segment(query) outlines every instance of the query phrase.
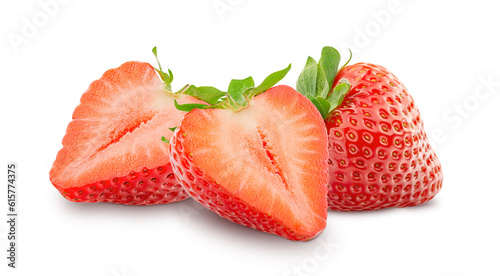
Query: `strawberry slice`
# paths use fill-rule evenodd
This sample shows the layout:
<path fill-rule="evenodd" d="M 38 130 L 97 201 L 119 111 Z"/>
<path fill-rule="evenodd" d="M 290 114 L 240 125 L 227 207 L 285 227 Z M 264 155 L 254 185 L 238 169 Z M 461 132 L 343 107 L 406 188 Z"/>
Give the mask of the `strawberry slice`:
<path fill-rule="evenodd" d="M 426 135 L 420 113 L 413 99 L 400 80 L 382 66 L 365 63 L 344 66 L 338 71 L 340 56 L 338 51 L 331 47 L 324 47 L 319 63 L 310 57 L 297 83 L 297 90 L 306 95 L 317 107 L 323 116 L 328 134 L 329 152 L 329 182 L 328 202 L 330 210 L 347 211 L 358 211 L 373 210 L 391 207 L 405 207 L 423 204 L 435 197 L 442 187 L 443 175 L 440 162 L 430 145 Z"/>
<path fill-rule="evenodd" d="M 50 179 L 54 186 L 69 200 L 80 202 L 109 202 L 136 205 L 144 205 L 175 202 L 189 197 L 174 177 L 168 155 L 170 147 L 160 140 L 163 135 L 169 137 L 174 133 L 169 128 L 179 125 L 186 112 L 175 109 L 174 100 L 184 103 L 191 102 L 202 102 L 187 94 L 190 89 L 184 89 L 179 93 L 170 93 L 170 84 L 173 79 L 173 74 L 154 69 L 149 63 L 137 62 L 127 62 L 117 68 L 106 71 L 100 79 L 93 82 L 82 96 L 80 104 L 74 111 L 73 119 L 69 124 L 62 143 L 63 147 L 58 153 L 50 173 Z M 162 81 L 156 71 L 161 75 Z M 156 54 L 156 48 L 152 51 Z"/>
<path fill-rule="evenodd" d="M 327 205 L 326 199 L 327 167 L 327 136 L 321 116 L 308 99 L 287 86 L 279 86 L 269 89 L 289 71 L 289 67 L 270 76 L 259 86 L 255 88 L 251 78 L 232 81 L 225 100 L 213 106 L 196 105 L 179 106 L 183 111 L 198 106 L 186 115 L 172 137 L 170 156 L 175 175 L 192 198 L 219 215 L 236 223 L 294 240 L 308 240 L 318 235 L 326 227 Z"/>

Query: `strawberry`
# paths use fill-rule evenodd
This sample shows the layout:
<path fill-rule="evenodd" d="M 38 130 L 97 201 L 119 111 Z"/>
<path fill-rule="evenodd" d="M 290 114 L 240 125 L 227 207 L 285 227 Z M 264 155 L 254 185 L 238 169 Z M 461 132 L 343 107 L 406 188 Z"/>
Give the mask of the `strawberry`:
<path fill-rule="evenodd" d="M 127 62 L 117 68 L 106 71 L 100 79 L 93 82 L 82 96 L 81 101 L 74 111 L 72 120 L 69 124 L 62 143 L 63 147 L 58 153 L 50 172 L 50 180 L 65 198 L 77 202 L 109 202 L 133 205 L 144 205 L 175 202 L 189 197 L 175 179 L 169 159 L 169 147 L 161 141 L 162 135 L 170 137 L 174 132 L 168 128 L 178 125 L 186 113 L 175 109 L 174 100 L 184 103 L 189 102 L 202 102 L 194 98 L 191 87 L 185 87 L 180 93 L 171 93 L 171 84 L 173 76 L 170 70 L 166 73 L 160 69 L 156 70 L 146 62 Z M 156 46 L 153 50 L 156 57 Z M 157 71 L 162 79 L 158 77 Z"/>
<path fill-rule="evenodd" d="M 391 207 L 405 207 L 423 204 L 431 199 L 441 190 L 443 177 L 440 163 L 427 138 L 419 111 L 413 99 L 403 84 L 390 72 L 382 66 L 364 63 L 345 66 L 338 71 L 340 55 L 334 48 L 325 47 L 322 52 L 322 56 L 318 63 L 310 57 L 297 82 L 297 90 L 308 97 L 317 107 L 323 116 L 328 134 L 329 160 L 328 206 L 330 210 L 349 211 L 373 210 Z"/>
<path fill-rule="evenodd" d="M 289 71 L 289 67 L 271 75 L 260 85 L 255 87 L 251 77 L 243 80 L 233 80 L 223 101 L 213 106 L 196 105 L 178 106 L 183 110 L 191 110 L 184 118 L 172 137 L 170 156 L 175 175 L 189 195 L 204 206 L 222 217 L 239 224 L 294 240 L 308 240 L 318 235 L 326 227 L 327 205 L 326 199 L 327 169 L 327 136 L 321 116 L 312 103 L 289 86 L 271 87 L 281 79 Z"/>

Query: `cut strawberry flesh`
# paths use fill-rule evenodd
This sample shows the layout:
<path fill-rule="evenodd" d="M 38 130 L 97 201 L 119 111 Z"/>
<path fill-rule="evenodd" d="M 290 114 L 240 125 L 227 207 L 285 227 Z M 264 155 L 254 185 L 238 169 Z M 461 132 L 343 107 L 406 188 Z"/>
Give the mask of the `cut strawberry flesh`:
<path fill-rule="evenodd" d="M 230 196 L 259 214 L 267 215 L 294 231 L 296 239 L 310 239 L 319 233 L 326 225 L 327 142 L 325 129 L 321 117 L 315 108 L 307 99 L 288 87 L 280 85 L 252 99 L 249 107 L 238 112 L 222 109 L 194 110 L 186 116 L 172 145 L 175 149 L 172 153 L 173 157 L 174 171 L 177 169 L 176 175 L 182 175 L 183 185 L 194 198 L 199 200 L 209 192 L 203 190 L 203 183 L 207 181 L 218 184 Z M 255 223 L 242 223 L 244 219 L 227 216 L 222 206 L 218 213 L 223 216 L 241 224 L 269 232 L 271 230 L 261 228 Z M 209 202 L 205 200 L 203 204 L 210 208 Z"/>
<path fill-rule="evenodd" d="M 170 138 L 172 131 L 168 128 L 178 126 L 185 113 L 177 110 L 174 105 L 174 96 L 166 92 L 163 84 L 152 67 L 148 63 L 134 62 L 128 62 L 118 68 L 109 70 L 98 80 L 93 82 L 83 95 L 80 104 L 73 113 L 73 119 L 68 126 L 66 135 L 63 140 L 63 147 L 59 152 L 50 173 L 52 183 L 60 190 L 84 187 L 96 187 L 95 184 L 127 176 L 132 172 L 139 173 L 144 170 L 153 170 L 161 166 L 165 172 L 169 170 L 168 145 L 161 141 L 162 136 Z M 189 96 L 181 95 L 175 98 L 180 102 L 200 102 Z M 146 183 L 142 182 L 145 189 L 149 187 L 150 178 Z M 125 200 L 135 205 L 140 201 Z M 117 197 L 114 202 L 119 202 L 121 197 Z"/>

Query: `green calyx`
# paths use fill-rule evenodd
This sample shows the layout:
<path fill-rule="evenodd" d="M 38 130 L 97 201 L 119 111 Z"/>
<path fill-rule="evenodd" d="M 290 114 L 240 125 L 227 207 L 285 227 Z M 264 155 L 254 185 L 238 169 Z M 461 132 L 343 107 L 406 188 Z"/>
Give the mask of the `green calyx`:
<path fill-rule="evenodd" d="M 176 92 L 172 92 L 172 87 L 171 85 L 174 78 L 171 70 L 169 68 L 167 72 L 163 71 L 162 67 L 158 59 L 157 52 L 157 47 L 155 46 L 152 51 L 158 64 L 158 68 L 154 68 L 161 78 L 165 85 L 165 92 L 170 94 L 175 97 L 182 94 L 191 96 L 195 98 L 205 102 L 209 104 L 216 104 L 220 98 L 226 95 L 226 93 L 212 87 L 197 87 L 193 85 L 186 85 L 180 90 Z M 180 110 L 186 111 L 190 111 L 194 108 L 202 108 L 209 105 L 202 104 L 192 103 L 181 105 L 178 104 L 177 100 L 174 99 L 175 106 Z M 161 140 L 166 143 L 170 143 L 171 142 L 162 135 Z M 177 127 L 176 126 L 168 129 L 172 131 L 173 133 Z"/>
<path fill-rule="evenodd" d="M 308 57 L 306 64 L 297 81 L 296 87 L 297 91 L 308 98 L 317 108 L 324 119 L 336 108 L 341 104 L 345 96 L 350 91 L 350 84 L 348 80 L 342 78 L 334 88 L 333 83 L 338 72 L 349 63 L 353 52 L 348 60 L 340 69 L 339 66 L 341 58 L 339 53 L 334 47 L 323 47 L 320 60 L 317 63 L 312 57 Z"/>
<path fill-rule="evenodd" d="M 175 100 L 175 105 L 177 109 L 188 112 L 196 108 L 203 109 L 211 109 L 215 108 L 230 109 L 236 112 L 247 107 L 250 100 L 254 97 L 266 91 L 271 88 L 277 83 L 284 78 L 291 68 L 291 63 L 287 68 L 270 74 L 260 85 L 256 86 L 252 77 L 250 77 L 243 79 L 233 79 L 230 83 L 227 92 L 221 91 L 216 88 L 206 86 L 198 87 L 191 85 L 182 93 L 194 96 L 203 101 L 207 102 L 208 104 L 179 104 Z"/>
<path fill-rule="evenodd" d="M 174 78 L 171 70 L 169 68 L 167 72 L 163 71 L 162 67 L 158 59 L 157 52 L 157 47 L 155 46 L 152 51 L 158 64 L 158 68 L 154 68 L 160 76 L 160 77 L 165 84 L 166 91 L 174 96 L 182 94 L 193 96 L 195 98 L 208 103 L 213 104 L 217 103 L 219 99 L 227 93 L 212 87 L 197 87 L 193 85 L 186 85 L 180 90 L 176 92 L 172 92 L 172 87 L 171 85 Z"/>

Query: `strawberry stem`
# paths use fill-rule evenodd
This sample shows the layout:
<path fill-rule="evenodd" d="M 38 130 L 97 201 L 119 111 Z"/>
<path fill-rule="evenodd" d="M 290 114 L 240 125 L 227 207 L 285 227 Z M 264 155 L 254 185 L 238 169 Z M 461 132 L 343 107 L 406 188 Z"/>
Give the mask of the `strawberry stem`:
<path fill-rule="evenodd" d="M 152 50 L 158 64 L 159 69 L 155 68 L 155 69 L 158 73 L 165 84 L 166 90 L 170 92 L 172 91 L 171 84 L 173 80 L 173 74 L 170 69 L 168 69 L 168 73 L 164 72 L 162 69 L 161 65 L 157 56 L 157 47 L 155 46 Z"/>

